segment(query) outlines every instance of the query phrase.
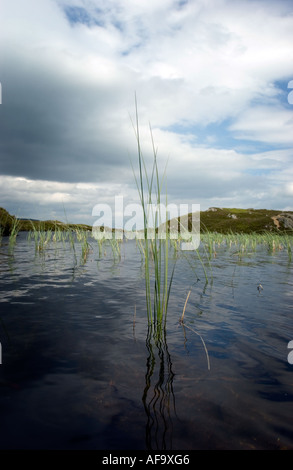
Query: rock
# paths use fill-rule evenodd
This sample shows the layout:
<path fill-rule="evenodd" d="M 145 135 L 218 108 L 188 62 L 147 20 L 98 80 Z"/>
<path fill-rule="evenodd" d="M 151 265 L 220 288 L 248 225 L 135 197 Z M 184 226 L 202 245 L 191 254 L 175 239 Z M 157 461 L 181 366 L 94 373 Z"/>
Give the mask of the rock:
<path fill-rule="evenodd" d="M 284 230 L 285 229 L 293 230 L 293 213 L 282 213 L 278 215 L 274 218 L 279 222 L 279 224 L 283 226 Z"/>

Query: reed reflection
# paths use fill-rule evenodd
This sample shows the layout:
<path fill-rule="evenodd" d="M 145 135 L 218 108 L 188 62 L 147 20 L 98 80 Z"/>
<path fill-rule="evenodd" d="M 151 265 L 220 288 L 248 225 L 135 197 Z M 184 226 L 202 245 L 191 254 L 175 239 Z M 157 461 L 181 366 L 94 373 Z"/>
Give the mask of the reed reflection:
<path fill-rule="evenodd" d="M 145 386 L 142 399 L 147 418 L 146 427 L 146 446 L 148 450 L 159 450 L 172 449 L 173 428 L 172 417 L 176 417 L 175 398 L 173 387 L 173 380 L 175 375 L 172 370 L 172 363 L 167 344 L 165 330 L 160 336 L 153 336 L 151 327 L 147 334 L 146 344 L 148 355 L 146 365 Z"/>

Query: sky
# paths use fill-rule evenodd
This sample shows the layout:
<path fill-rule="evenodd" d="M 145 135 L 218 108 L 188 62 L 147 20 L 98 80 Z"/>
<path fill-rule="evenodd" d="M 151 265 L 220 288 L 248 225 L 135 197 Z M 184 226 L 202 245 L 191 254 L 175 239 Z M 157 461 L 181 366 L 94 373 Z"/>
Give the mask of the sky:
<path fill-rule="evenodd" d="M 115 196 L 123 196 L 124 206 L 140 202 L 134 176 L 138 169 L 137 141 L 134 129 L 137 102 L 141 146 L 147 169 L 151 169 L 154 143 L 160 174 L 165 174 L 163 194 L 167 193 L 169 204 L 200 204 L 201 211 L 212 207 L 261 208 L 293 211 L 293 94 L 293 43 L 293 0 L 278 0 L 111 0 L 0 0 L 0 71 L 1 93 L 0 118 L 0 205 L 16 216 L 45 220 L 52 219 L 92 225 L 96 220 L 93 210 L 97 204 L 109 204 L 115 212 Z"/>

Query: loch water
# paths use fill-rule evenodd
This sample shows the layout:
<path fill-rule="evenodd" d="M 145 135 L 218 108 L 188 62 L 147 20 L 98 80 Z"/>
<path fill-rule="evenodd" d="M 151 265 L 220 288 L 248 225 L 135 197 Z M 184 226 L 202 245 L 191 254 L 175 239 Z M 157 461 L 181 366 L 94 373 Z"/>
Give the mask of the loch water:
<path fill-rule="evenodd" d="M 239 255 L 235 247 L 220 246 L 209 260 L 202 251 L 205 272 L 195 251 L 178 257 L 170 296 L 166 328 L 157 341 L 147 325 L 143 261 L 136 241 L 123 241 L 119 258 L 106 245 L 100 250 L 95 240 L 90 240 L 90 251 L 86 259 L 82 255 L 82 247 L 76 242 L 74 250 L 69 242 L 53 242 L 41 252 L 36 252 L 34 243 L 28 239 L 27 233 L 20 233 L 14 247 L 9 246 L 9 239 L 3 237 L 0 249 L 0 340 L 1 346 L 0 387 L 0 449 L 39 449 L 176 450 L 293 449 L 293 366 L 290 362 L 288 344 L 293 338 L 293 264 L 284 250 L 269 254 L 265 247 Z M 183 326 L 179 321 L 189 291 Z"/>

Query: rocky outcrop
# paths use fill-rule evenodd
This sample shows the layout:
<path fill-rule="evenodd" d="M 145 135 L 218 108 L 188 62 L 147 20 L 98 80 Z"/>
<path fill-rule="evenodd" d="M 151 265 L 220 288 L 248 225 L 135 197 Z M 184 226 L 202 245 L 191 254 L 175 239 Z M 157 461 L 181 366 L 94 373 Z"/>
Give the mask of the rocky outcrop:
<path fill-rule="evenodd" d="M 282 213 L 274 217 L 274 221 L 275 225 L 279 228 L 283 228 L 287 230 L 293 230 L 293 213 Z"/>
<path fill-rule="evenodd" d="M 216 207 L 211 207 L 207 209 L 207 212 L 217 212 L 218 210 L 222 210 L 220 208 Z"/>

